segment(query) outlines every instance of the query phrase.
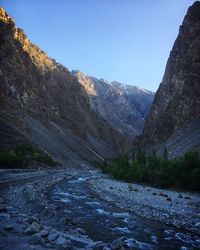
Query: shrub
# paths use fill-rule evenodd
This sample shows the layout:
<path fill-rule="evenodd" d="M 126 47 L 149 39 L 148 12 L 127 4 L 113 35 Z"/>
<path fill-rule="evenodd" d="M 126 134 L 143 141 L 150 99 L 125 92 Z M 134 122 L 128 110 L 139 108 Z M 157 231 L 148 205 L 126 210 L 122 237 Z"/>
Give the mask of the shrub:
<path fill-rule="evenodd" d="M 168 153 L 166 148 L 164 148 L 163 158 L 159 158 L 156 154 L 155 150 L 153 150 L 152 154 L 147 157 L 145 152 L 140 149 L 135 157 L 131 158 L 136 160 L 129 161 L 127 155 L 118 157 L 112 160 L 111 163 L 104 163 L 103 171 L 110 173 L 113 177 L 124 180 L 150 184 L 154 186 L 165 187 L 174 187 L 192 189 L 200 190 L 200 160 L 199 156 L 197 152 L 190 152 L 186 153 L 184 157 L 182 157 L 170 160 L 168 158 Z"/>
<path fill-rule="evenodd" d="M 12 153 L 8 150 L 4 149 L 0 149 L 0 165 L 4 167 L 18 168 L 22 168 L 26 167 L 34 162 L 42 163 L 51 166 L 56 166 L 57 164 L 50 156 L 35 146 L 28 144 L 22 143 L 24 144 L 17 145 L 14 151 L 14 154 Z"/>

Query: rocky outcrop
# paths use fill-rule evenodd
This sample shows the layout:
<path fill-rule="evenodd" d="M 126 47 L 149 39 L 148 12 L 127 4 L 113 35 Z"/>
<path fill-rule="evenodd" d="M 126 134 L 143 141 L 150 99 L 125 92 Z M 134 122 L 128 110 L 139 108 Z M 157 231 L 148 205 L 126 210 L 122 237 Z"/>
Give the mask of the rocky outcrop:
<path fill-rule="evenodd" d="M 79 71 L 72 71 L 72 73 L 83 86 L 87 92 L 90 103 L 94 111 L 100 115 L 106 120 L 114 127 L 124 134 L 125 134 L 132 138 L 141 133 L 143 128 L 146 117 L 148 113 L 154 97 L 154 93 L 150 91 L 134 86 L 120 83 L 116 82 L 109 82 L 103 79 L 97 79 L 93 77 L 88 76 L 83 73 Z"/>
<path fill-rule="evenodd" d="M 48 57 L 48 55 L 35 45 L 31 43 L 23 31 L 17 28 L 12 18 L 0 7 L 0 115 L 1 119 L 12 125 L 12 129 L 14 129 L 30 140 L 57 157 L 61 159 L 65 158 L 65 162 L 72 163 L 79 162 L 83 160 L 92 161 L 113 155 L 117 152 L 126 147 L 126 138 L 113 128 L 90 107 L 90 101 L 86 92 L 82 85 L 72 75 L 67 68 Z"/>
<path fill-rule="evenodd" d="M 200 3 L 198 0 L 189 8 L 187 13 L 180 28 L 179 33 L 169 57 L 163 79 L 155 96 L 155 98 L 146 122 L 142 136 L 142 140 L 143 144 L 154 145 L 163 143 L 167 143 L 171 149 L 175 142 L 177 147 L 180 146 L 183 140 L 181 140 L 177 143 L 178 138 L 184 138 L 184 133 L 188 135 L 187 139 L 188 143 L 185 142 L 185 148 L 182 144 L 182 150 L 177 153 L 181 154 L 186 150 L 197 148 L 200 143 L 200 139 L 197 135 L 194 139 L 194 135 L 199 128 L 200 108 Z M 195 140 L 190 144 L 190 138 Z M 190 127 L 194 128 L 191 131 Z M 190 136 L 188 132 L 190 129 Z"/>

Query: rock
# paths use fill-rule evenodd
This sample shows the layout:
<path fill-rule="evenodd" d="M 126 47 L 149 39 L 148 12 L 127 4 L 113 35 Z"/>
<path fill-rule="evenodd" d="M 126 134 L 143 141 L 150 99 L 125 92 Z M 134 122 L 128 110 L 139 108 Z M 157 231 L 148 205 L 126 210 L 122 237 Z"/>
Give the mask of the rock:
<path fill-rule="evenodd" d="M 105 246 L 106 248 L 107 244 L 102 242 L 103 241 L 97 241 L 99 242 L 94 242 L 89 244 L 86 248 L 86 250 L 91 250 L 89 249 L 96 250 L 102 250 Z"/>
<path fill-rule="evenodd" d="M 37 245 L 32 245 L 30 244 L 35 244 L 30 242 L 25 244 L 24 244 L 20 246 L 20 250 L 44 250 L 44 247 Z"/>
<path fill-rule="evenodd" d="M 57 230 L 53 229 L 52 229 L 49 234 L 48 236 L 48 240 L 51 241 L 55 241 L 59 236 L 59 234 Z"/>
<path fill-rule="evenodd" d="M 125 237 L 121 237 L 117 239 L 113 241 L 112 241 L 111 245 L 111 249 L 119 249 L 123 247 L 124 245 L 124 241 L 127 239 Z"/>
<path fill-rule="evenodd" d="M 30 226 L 26 229 L 24 233 L 27 234 L 31 234 L 29 235 L 33 234 L 38 233 L 40 232 L 40 228 L 41 228 L 40 224 L 36 222 L 34 222 L 30 225 L 32 226 Z"/>
<path fill-rule="evenodd" d="M 195 227 L 199 227 L 200 229 L 200 222 L 197 222 L 195 225 Z"/>
<path fill-rule="evenodd" d="M 40 233 L 41 238 L 42 237 L 46 237 L 49 233 L 47 230 L 43 229 Z"/>
<path fill-rule="evenodd" d="M 28 218 L 27 222 L 30 224 L 33 224 L 31 223 L 35 222 L 39 223 L 39 219 L 37 217 L 33 216 L 32 216 Z"/>
<path fill-rule="evenodd" d="M 27 218 L 28 220 L 29 216 L 26 214 L 21 213 L 17 215 L 20 217 Z"/>
<path fill-rule="evenodd" d="M 103 249 L 104 250 L 110 250 L 112 249 L 108 246 L 104 246 Z"/>
<path fill-rule="evenodd" d="M 43 226 L 43 229 L 47 231 L 48 231 L 48 234 L 53 228 L 49 226 Z"/>
<path fill-rule="evenodd" d="M 0 204 L 0 212 L 6 212 L 7 210 L 7 208 L 5 204 Z"/>
<path fill-rule="evenodd" d="M 44 242 L 41 236 L 37 233 L 37 234 L 32 235 L 29 241 L 29 243 L 34 244 L 43 244 Z"/>
<path fill-rule="evenodd" d="M 11 225 L 5 225 L 4 228 L 6 231 L 12 231 L 13 230 L 13 226 Z"/>
<path fill-rule="evenodd" d="M 71 244 L 71 240 L 65 238 L 64 236 L 60 235 L 54 242 L 55 244 L 60 245 L 67 245 Z"/>
<path fill-rule="evenodd" d="M 5 204 L 5 200 L 1 197 L 0 198 L 0 204 Z"/>
<path fill-rule="evenodd" d="M 158 244 L 158 237 L 154 235 L 152 237 L 151 235 L 151 239 L 154 243 Z"/>

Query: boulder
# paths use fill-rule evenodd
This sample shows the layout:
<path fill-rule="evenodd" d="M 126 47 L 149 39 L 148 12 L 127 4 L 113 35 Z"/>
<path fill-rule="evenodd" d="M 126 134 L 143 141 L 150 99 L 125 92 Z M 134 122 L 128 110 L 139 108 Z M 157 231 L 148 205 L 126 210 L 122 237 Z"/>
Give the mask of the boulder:
<path fill-rule="evenodd" d="M 12 231 L 13 230 L 13 226 L 11 225 L 5 225 L 4 228 L 6 231 Z"/>
<path fill-rule="evenodd" d="M 126 239 L 125 237 L 121 237 L 115 240 L 111 243 L 111 249 L 115 249 L 113 250 L 117 249 L 121 249 L 124 245 L 124 243 Z"/>
<path fill-rule="evenodd" d="M 1 204 L 5 204 L 5 200 L 1 197 L 0 198 L 0 202 Z"/>
<path fill-rule="evenodd" d="M 43 229 L 40 233 L 41 238 L 42 237 L 46 237 L 49 233 L 47 230 Z"/>
<path fill-rule="evenodd" d="M 31 224 L 34 222 L 35 222 L 39 223 L 39 219 L 37 218 L 38 217 L 32 216 L 28 218 L 27 221 L 30 225 Z"/>
<path fill-rule="evenodd" d="M 37 234 L 32 235 L 29 241 L 30 244 L 43 244 L 44 242 L 41 236 L 39 236 L 41 235 L 37 233 Z"/>
<path fill-rule="evenodd" d="M 51 241 L 55 241 L 59 236 L 60 235 L 57 230 L 53 229 L 52 229 L 49 234 L 48 236 L 48 240 Z"/>
<path fill-rule="evenodd" d="M 40 228 L 41 228 L 40 224 L 36 222 L 34 222 L 30 225 L 32 226 L 30 226 L 26 229 L 24 233 L 27 234 L 31 234 L 29 235 L 33 234 L 38 233 L 40 232 Z"/>
<path fill-rule="evenodd" d="M 71 240 L 65 238 L 65 237 L 61 235 L 53 242 L 57 245 L 60 245 L 65 246 L 71 244 Z"/>
<path fill-rule="evenodd" d="M 0 212 L 6 212 L 7 210 L 7 208 L 5 204 L 0 204 Z"/>

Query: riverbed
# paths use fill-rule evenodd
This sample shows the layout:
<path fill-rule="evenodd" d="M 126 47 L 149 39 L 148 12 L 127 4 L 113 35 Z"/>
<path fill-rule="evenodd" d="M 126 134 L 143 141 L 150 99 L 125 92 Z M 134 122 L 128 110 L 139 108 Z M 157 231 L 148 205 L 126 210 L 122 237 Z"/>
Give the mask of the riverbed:
<path fill-rule="evenodd" d="M 123 191 L 137 193 L 137 202 L 139 198 L 140 187 L 121 182 L 116 181 L 101 173 L 101 171 L 92 168 L 70 169 L 52 173 L 39 180 L 35 179 L 30 183 L 24 183 L 5 190 L 0 193 L 6 205 L 6 211 L 1 211 L 0 218 L 1 224 L 0 229 L 1 249 L 17 249 L 108 249 L 200 249 L 200 241 L 199 232 L 187 230 L 170 225 L 150 217 L 146 219 L 145 214 L 139 215 L 140 214 L 129 207 L 134 207 L 133 197 L 131 204 L 127 202 L 126 196 Z M 30 228 L 35 221 L 36 231 L 30 231 Z M 152 196 L 162 200 L 165 197 L 153 194 Z M 147 192 L 153 193 L 150 187 L 145 187 Z M 144 197 L 143 193 L 140 200 Z"/>

